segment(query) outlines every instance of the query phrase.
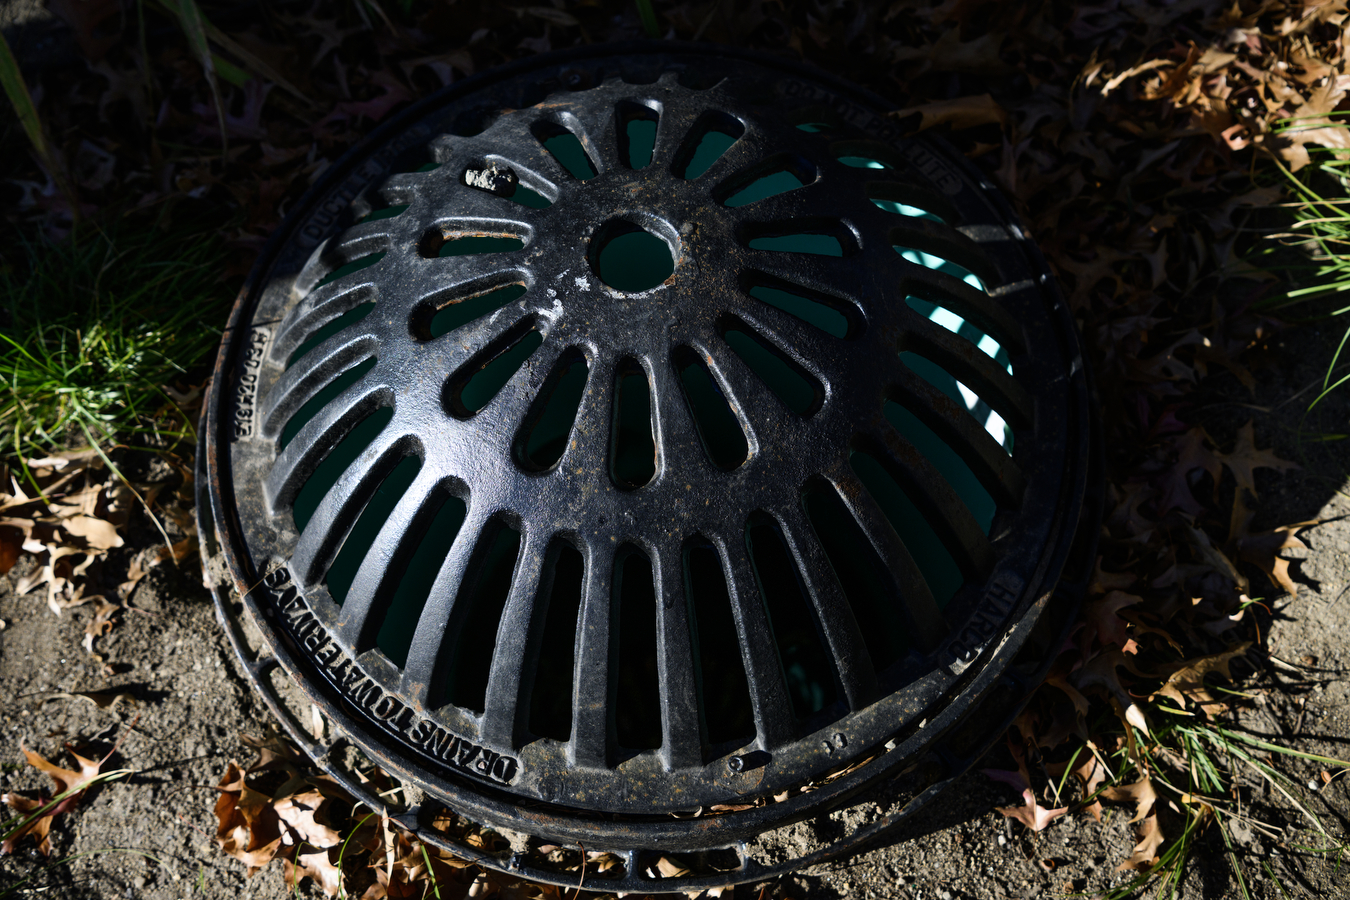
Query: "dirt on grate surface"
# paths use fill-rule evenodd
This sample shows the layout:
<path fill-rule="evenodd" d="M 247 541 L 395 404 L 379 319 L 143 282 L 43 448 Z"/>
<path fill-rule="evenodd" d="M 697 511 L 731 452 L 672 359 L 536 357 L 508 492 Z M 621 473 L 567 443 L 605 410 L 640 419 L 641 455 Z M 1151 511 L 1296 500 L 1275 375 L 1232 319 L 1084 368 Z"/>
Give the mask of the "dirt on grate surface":
<path fill-rule="evenodd" d="M 14 586 L 35 567 L 30 554 L 0 580 L 0 788 L 33 796 L 50 789 L 47 777 L 24 762 L 24 747 L 63 767 L 75 767 L 63 744 L 95 760 L 121 742 L 103 769 L 131 768 L 129 777 L 94 788 L 73 811 L 58 816 L 51 833 L 53 855 L 41 858 L 27 839 L 0 862 L 0 896 L 80 898 L 280 898 L 291 895 L 275 862 L 248 878 L 245 867 L 216 849 L 215 787 L 232 758 L 247 764 L 256 754 L 239 736 L 264 733 L 270 722 L 219 628 L 193 556 L 179 568 L 161 564 L 140 581 L 115 626 L 95 642 L 102 661 L 81 646 L 94 611 L 89 605 L 53 614 L 39 589 L 17 597 Z M 1242 668 L 1241 686 L 1251 697 L 1237 711 L 1238 724 L 1253 734 L 1315 754 L 1350 757 L 1350 497 L 1345 486 L 1350 467 L 1350 442 L 1298 441 L 1299 429 L 1330 432 L 1350 420 L 1350 397 L 1333 396 L 1303 420 L 1307 397 L 1296 392 L 1321 378 L 1338 335 L 1306 328 L 1277 338 L 1273 366 L 1261 373 L 1255 397 L 1234 382 L 1229 394 L 1220 380 L 1195 417 L 1222 446 L 1254 417 L 1258 444 L 1303 462 L 1302 469 L 1258 479 L 1263 527 L 1317 518 L 1321 523 L 1300 533 L 1310 549 L 1285 551 L 1301 589 L 1295 597 L 1253 582 L 1253 596 L 1267 589 L 1256 624 L 1271 656 Z M 794 876 L 764 892 L 742 887 L 736 897 L 868 897 L 931 900 L 1087 896 L 1128 880 L 1117 868 L 1136 842 L 1127 806 L 1110 805 L 1098 823 L 1084 814 L 1060 818 L 1036 834 L 993 809 L 1017 802 L 1010 789 L 974 771 L 936 801 L 920 821 L 868 852 Z M 1285 832 L 1277 842 L 1240 821 L 1229 824 L 1229 837 L 1258 897 L 1350 897 L 1350 877 L 1329 858 L 1301 850 L 1320 841 L 1295 808 L 1266 783 L 1246 778 L 1238 789 L 1244 814 Z M 1216 825 L 1210 822 L 1185 867 L 1179 897 L 1211 900 L 1242 896 Z M 1276 765 L 1307 789 L 1302 800 L 1318 813 L 1335 843 L 1345 843 L 1350 801 L 1345 776 L 1322 785 L 1323 764 L 1281 757 Z M 161 540 L 143 516 L 133 514 L 125 546 L 109 551 L 100 576 L 103 590 L 113 591 L 138 553 Z M 867 810 L 854 808 L 801 836 L 818 842 L 828 830 L 856 826 Z M 77 691 L 123 693 L 126 697 L 104 709 Z M 295 893 L 314 898 L 322 894 L 306 879 Z M 1008 769 L 1000 748 L 985 764 Z"/>

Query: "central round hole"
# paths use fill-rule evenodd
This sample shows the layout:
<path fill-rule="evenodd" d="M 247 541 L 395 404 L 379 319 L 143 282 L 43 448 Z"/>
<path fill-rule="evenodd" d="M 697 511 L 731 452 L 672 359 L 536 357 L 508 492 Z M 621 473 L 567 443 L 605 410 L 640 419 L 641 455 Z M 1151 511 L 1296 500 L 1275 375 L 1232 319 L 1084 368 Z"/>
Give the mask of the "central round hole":
<path fill-rule="evenodd" d="M 660 285 L 674 272 L 674 260 L 667 241 L 626 220 L 610 220 L 597 231 L 591 258 L 592 266 L 597 276 L 607 285 L 617 290 L 630 293 L 645 291 Z"/>

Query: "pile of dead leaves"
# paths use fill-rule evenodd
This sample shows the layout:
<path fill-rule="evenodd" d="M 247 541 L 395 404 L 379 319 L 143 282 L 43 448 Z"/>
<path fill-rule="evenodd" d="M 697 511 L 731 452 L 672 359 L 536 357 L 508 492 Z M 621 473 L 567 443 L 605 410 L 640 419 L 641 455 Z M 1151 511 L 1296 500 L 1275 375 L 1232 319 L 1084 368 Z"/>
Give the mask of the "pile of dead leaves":
<path fill-rule="evenodd" d="M 394 822 L 386 809 L 372 810 L 358 803 L 331 777 L 319 773 L 289 742 L 274 733 L 261 738 L 243 738 L 260 753 L 256 762 L 244 769 L 232 760 L 218 786 L 216 844 L 227 854 L 247 865 L 250 876 L 273 860 L 282 860 L 287 887 L 294 888 L 307 877 L 329 897 L 342 896 L 373 900 L 435 896 L 445 899 L 494 895 L 512 900 L 561 900 L 562 892 L 555 887 L 530 883 L 479 868 L 413 836 Z M 464 835 L 466 843 L 487 853 L 500 852 L 507 842 L 495 834 L 473 830 Z M 399 790 L 376 768 L 362 774 L 373 792 L 383 797 L 395 796 Z M 432 824 L 440 831 L 453 831 L 448 820 Z"/>
<path fill-rule="evenodd" d="M 92 606 L 94 612 L 85 629 L 83 648 L 106 664 L 94 642 L 109 633 L 122 613 L 135 609 L 131 602 L 133 592 L 149 571 L 163 562 L 183 563 L 194 557 L 197 549 L 192 463 L 168 452 L 156 455 L 151 477 L 133 482 L 107 467 L 104 453 L 85 448 L 26 461 L 20 466 L 0 466 L 0 576 L 10 571 L 24 554 L 32 559 L 30 570 L 15 581 L 14 592 L 19 596 L 42 590 L 49 611 L 59 616 L 74 608 Z M 135 511 L 144 516 L 139 527 L 155 527 L 160 541 L 134 554 L 121 578 L 107 577 L 107 553 L 122 548 Z"/>

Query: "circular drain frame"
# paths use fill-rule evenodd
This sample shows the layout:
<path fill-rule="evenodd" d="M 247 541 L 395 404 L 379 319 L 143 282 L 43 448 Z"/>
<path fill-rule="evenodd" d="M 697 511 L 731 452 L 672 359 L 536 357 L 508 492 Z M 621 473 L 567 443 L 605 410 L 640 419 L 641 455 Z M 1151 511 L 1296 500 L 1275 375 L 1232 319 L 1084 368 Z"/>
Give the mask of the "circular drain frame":
<path fill-rule="evenodd" d="M 328 170 L 269 242 L 239 298 L 222 348 L 202 433 L 203 547 L 221 619 L 260 692 L 296 740 L 359 798 L 387 807 L 342 760 L 350 744 L 405 784 L 406 806 L 390 811 L 428 840 L 507 872 L 566 886 L 580 878 L 536 852 L 540 841 L 621 852 L 621 875 L 591 882 L 618 891 L 691 889 L 761 878 L 848 851 L 909 816 L 979 757 L 1032 691 L 1091 571 L 1099 509 L 1092 410 L 1074 326 L 1037 252 L 991 185 L 938 142 L 902 139 L 879 98 L 802 66 L 720 48 L 641 44 L 576 50 L 527 60 L 458 84 L 398 115 Z M 755 734 L 710 741 L 708 699 L 688 583 L 692 547 L 712 550 L 732 616 Z M 541 646 L 573 638 L 545 634 L 552 567 L 567 546 L 583 558 L 567 740 L 533 734 L 530 703 Z M 792 624 L 761 601 L 770 557 L 755 557 L 750 524 L 770 529 L 798 583 L 818 645 L 830 658 L 832 702 L 795 706 L 781 640 Z M 455 499 L 465 516 L 422 607 L 402 665 L 381 640 L 397 576 L 416 562 L 414 535 Z M 643 676 L 622 655 L 625 559 L 648 566 L 659 715 L 626 730 L 638 750 L 624 746 L 618 692 Z M 964 582 L 940 608 L 926 558 L 915 559 L 850 457 L 876 460 L 935 530 Z M 616 220 L 659 236 L 673 249 L 674 273 L 645 292 L 617 292 L 597 276 L 599 225 Z M 380 486 L 404 458 L 420 465 L 338 600 L 327 575 Z M 889 804 L 815 850 L 785 852 L 764 837 L 884 783 Z M 905 407 L 961 459 L 998 507 L 986 522 L 884 413 L 888 401 Z M 529 433 L 567 365 L 585 361 L 587 380 L 558 459 L 532 466 Z M 646 382 L 652 459 L 631 478 L 617 467 L 625 377 Z M 296 529 L 297 496 L 360 422 L 383 410 L 380 434 L 346 462 Z M 456 599 L 476 596 L 491 542 L 516 534 L 515 562 L 494 623 Z M 680 376 L 695 366 L 709 379 L 739 428 L 745 455 L 718 445 Z M 491 855 L 463 843 L 438 809 L 512 835 L 512 851 Z M 763 300 L 755 288 L 792 292 L 843 319 L 840 334 Z M 1004 349 L 1001 359 L 906 304 L 911 295 L 947 310 Z M 739 332 L 811 389 L 799 404 L 784 401 L 790 375 L 753 367 L 727 335 Z M 525 291 L 437 335 L 435 317 L 515 284 Z M 470 384 L 532 335 L 536 344 L 498 384 L 465 403 Z M 970 386 L 953 400 L 896 353 L 918 354 Z M 625 122 L 655 119 L 650 161 L 636 169 Z M 662 880 L 646 862 L 652 847 L 683 856 L 691 872 Z M 731 143 L 695 174 L 704 137 L 724 132 Z M 797 186 L 743 203 L 749 189 L 785 174 Z M 875 580 L 837 580 L 858 547 Z M 881 585 L 904 601 L 897 612 L 859 598 Z M 337 729 L 326 738 L 309 733 L 307 703 Z M 573 136 L 591 171 L 549 143 Z M 461 656 L 481 660 L 478 685 L 455 669 Z M 934 258 L 957 264 L 969 278 L 917 264 Z M 461 240 L 495 252 L 443 256 Z"/>

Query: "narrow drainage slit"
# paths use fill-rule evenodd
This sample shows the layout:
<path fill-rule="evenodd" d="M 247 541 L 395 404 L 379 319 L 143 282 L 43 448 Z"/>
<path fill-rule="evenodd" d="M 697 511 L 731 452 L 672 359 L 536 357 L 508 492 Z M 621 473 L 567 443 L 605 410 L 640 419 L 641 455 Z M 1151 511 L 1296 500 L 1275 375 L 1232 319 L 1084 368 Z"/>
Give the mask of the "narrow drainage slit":
<path fill-rule="evenodd" d="M 893 248 L 907 260 L 935 271 L 954 276 L 982 292 L 987 292 L 982 280 L 969 270 L 952 261 L 933 255 L 921 250 L 894 244 Z"/>
<path fill-rule="evenodd" d="M 405 457 L 386 475 L 363 509 L 325 575 L 325 582 L 335 603 L 342 606 L 361 565 L 379 532 L 411 485 L 421 468 L 422 460 L 415 455 Z"/>
<path fill-rule="evenodd" d="M 742 207 L 778 195 L 796 190 L 814 182 L 818 176 L 818 170 L 809 160 L 792 153 L 779 153 L 765 160 L 735 178 L 728 184 L 719 187 L 714 195 L 727 207 Z"/>
<path fill-rule="evenodd" d="M 901 487 L 879 461 L 868 453 L 856 451 L 850 454 L 850 465 L 866 489 L 899 536 L 918 568 L 939 608 L 944 608 L 965 580 L 957 564 L 934 530 Z"/>
<path fill-rule="evenodd" d="M 534 321 L 527 319 L 470 360 L 446 382 L 445 404 L 450 413 L 458 418 L 469 418 L 487 405 L 541 344 L 543 339 Z"/>
<path fill-rule="evenodd" d="M 675 175 L 686 180 L 693 180 L 703 175 L 744 133 L 745 127 L 739 120 L 728 114 L 711 110 L 701 115 L 691 128 L 676 155 L 672 169 Z"/>
<path fill-rule="evenodd" d="M 580 350 L 572 350 L 565 354 L 554 368 L 538 395 L 517 436 L 514 447 L 516 459 L 523 468 L 530 471 L 546 471 L 558 463 L 564 454 L 589 375 L 588 363 Z"/>
<path fill-rule="evenodd" d="M 633 223 L 622 219 L 613 219 L 602 224 L 595 232 L 588 254 L 594 273 L 607 285 L 622 292 L 635 293 L 652 289 L 666 281 L 674 271 L 674 258 L 670 247 L 665 240 Z"/>
<path fill-rule="evenodd" d="M 997 340 L 982 331 L 945 307 L 913 296 L 907 296 L 906 301 L 910 308 L 951 332 L 970 342 L 1005 368 L 1009 375 L 1014 374 L 1008 353 Z"/>
<path fill-rule="evenodd" d="M 515 193 L 508 199 L 515 203 L 529 208 L 538 209 L 549 208 L 553 202 L 546 197 L 527 186 L 522 184 L 517 186 Z"/>
<path fill-rule="evenodd" d="M 376 264 L 386 255 L 386 251 L 380 251 L 375 253 L 368 254 L 341 266 L 329 273 L 316 284 L 314 290 L 339 279 Z"/>
<path fill-rule="evenodd" d="M 409 208 L 409 204 L 400 204 L 386 207 L 374 210 L 359 219 L 358 222 L 366 222 L 391 218 L 399 215 Z"/>
<path fill-rule="evenodd" d="M 469 234 L 446 234 L 438 229 L 432 229 L 425 234 L 418 244 L 418 254 L 427 259 L 490 254 L 518 251 L 524 248 L 524 241 L 519 237 L 507 235 Z"/>
<path fill-rule="evenodd" d="M 559 124 L 551 122 L 539 122 L 533 126 L 532 131 L 535 136 L 564 169 L 575 178 L 583 181 L 596 177 L 597 170 L 578 137 L 571 131 Z"/>
<path fill-rule="evenodd" d="M 290 417 L 283 428 L 278 443 L 278 451 L 284 450 L 299 431 L 323 409 L 374 367 L 377 361 L 375 357 L 370 357 L 343 372 L 314 396 Z"/>
<path fill-rule="evenodd" d="M 685 594 L 688 599 L 697 668 L 699 702 L 704 718 L 708 742 L 713 745 L 730 742 L 745 743 L 755 735 L 752 704 L 727 583 L 718 550 L 709 542 L 697 536 L 686 544 L 684 551 Z"/>
<path fill-rule="evenodd" d="M 874 197 L 870 197 L 871 202 L 879 208 L 887 212 L 908 217 L 925 219 L 945 225 L 945 219 L 927 210 L 895 201 L 881 199 Z"/>
<path fill-rule="evenodd" d="M 751 250 L 769 250 L 783 254 L 809 254 L 815 256 L 844 256 L 857 251 L 857 239 L 841 221 L 829 219 L 799 219 L 784 221 L 780 223 L 759 223 L 746 225 L 740 237 Z"/>
<path fill-rule="evenodd" d="M 748 292 L 750 296 L 793 316 L 836 338 L 846 338 L 861 331 L 859 324 L 860 316 L 852 309 L 849 315 L 839 309 L 845 305 L 842 301 L 827 302 L 822 298 L 759 284 L 751 287 Z"/>
<path fill-rule="evenodd" d="M 318 507 L 344 473 L 376 438 L 392 419 L 394 410 L 388 406 L 376 410 L 353 427 L 348 433 L 327 455 L 311 475 L 297 494 L 292 506 L 292 517 L 297 531 L 303 532 Z"/>
<path fill-rule="evenodd" d="M 301 358 L 330 337 L 364 318 L 375 306 L 374 302 L 366 302 L 355 307 L 313 332 L 304 342 L 300 344 L 287 360 L 286 369 L 290 368 Z"/>
<path fill-rule="evenodd" d="M 1001 446 L 1011 456 L 1013 452 L 1013 433 L 1001 416 L 973 391 L 949 373 L 945 368 L 911 351 L 903 351 L 899 355 L 903 363 L 915 373 L 968 411 Z"/>
<path fill-rule="evenodd" d="M 801 416 L 810 416 L 818 409 L 824 397 L 824 388 L 796 364 L 788 360 L 777 348 L 736 320 L 720 323 L 719 330 L 726 342 L 760 380 L 791 410 Z"/>
<path fill-rule="evenodd" d="M 704 450 L 712 464 L 723 471 L 731 471 L 743 464 L 748 456 L 749 450 L 744 431 L 719 386 L 710 373 L 705 362 L 690 347 L 678 347 L 672 354 L 672 360 Z"/>
<path fill-rule="evenodd" d="M 560 538 L 552 549 L 552 564 L 546 569 L 540 592 L 547 605 L 544 637 L 536 665 L 529 717 L 529 729 L 534 735 L 564 741 L 570 740 L 572 719 L 572 697 L 575 656 L 575 640 L 583 591 L 584 563 L 580 551 Z"/>
<path fill-rule="evenodd" d="M 884 405 L 884 415 L 893 428 L 914 446 L 917 451 L 933 465 L 962 500 L 984 533 L 989 535 L 997 506 L 995 501 L 963 459 L 954 450 L 915 415 L 898 403 L 888 400 Z"/>
<path fill-rule="evenodd" d="M 876 670 L 882 671 L 903 657 L 908 647 L 905 637 L 909 627 L 896 599 L 898 592 L 893 580 L 861 528 L 832 488 L 822 484 L 813 484 L 802 495 L 802 505 L 857 622 Z"/>
<path fill-rule="evenodd" d="M 466 502 L 446 487 L 435 490 L 431 500 L 419 514 L 406 540 L 417 542 L 402 562 L 400 578 L 383 607 L 382 619 L 376 638 L 376 645 L 393 664 L 400 668 L 405 665 L 419 618 L 442 565 L 447 558 L 465 520 L 467 508 Z"/>
<path fill-rule="evenodd" d="M 625 101 L 618 104 L 616 112 L 619 127 L 618 134 L 620 156 L 631 169 L 638 170 L 650 165 L 652 159 L 659 118 L 658 112 L 644 104 Z"/>
<path fill-rule="evenodd" d="M 613 587 L 614 608 L 618 611 L 618 649 L 616 721 L 616 736 L 620 746 L 629 750 L 658 749 L 662 743 L 660 684 L 657 668 L 656 598 L 652 564 L 646 554 L 632 544 L 626 544 L 616 554 Z"/>
<path fill-rule="evenodd" d="M 501 521 L 493 520 L 485 529 L 455 601 L 457 607 L 461 605 L 459 636 L 448 667 L 445 695 L 450 703 L 480 714 L 484 711 L 486 691 L 492 658 L 496 648 L 498 628 L 514 576 L 520 543 L 520 532 Z"/>
<path fill-rule="evenodd" d="M 627 358 L 617 367 L 615 398 L 611 436 L 610 468 L 613 481 L 621 488 L 635 489 L 649 483 L 656 474 L 656 450 L 652 420 L 650 388 L 646 373 L 635 360 Z"/>
<path fill-rule="evenodd" d="M 463 297 L 424 303 L 415 308 L 410 319 L 410 332 L 418 341 L 428 341 L 446 334 L 503 308 L 526 293 L 525 285 L 511 284 Z"/>
<path fill-rule="evenodd" d="M 796 564 L 775 521 L 764 512 L 756 512 L 748 519 L 745 538 L 747 548 L 785 678 L 794 715 L 800 723 L 838 700 L 835 673 L 828 656 L 815 612 L 807 599 Z"/>

